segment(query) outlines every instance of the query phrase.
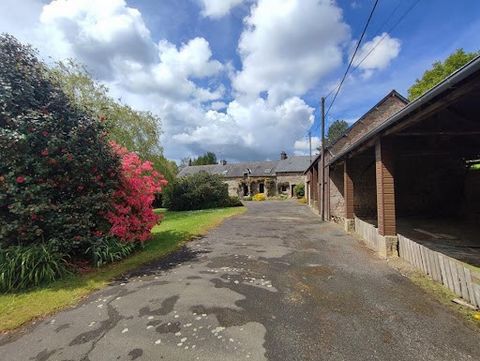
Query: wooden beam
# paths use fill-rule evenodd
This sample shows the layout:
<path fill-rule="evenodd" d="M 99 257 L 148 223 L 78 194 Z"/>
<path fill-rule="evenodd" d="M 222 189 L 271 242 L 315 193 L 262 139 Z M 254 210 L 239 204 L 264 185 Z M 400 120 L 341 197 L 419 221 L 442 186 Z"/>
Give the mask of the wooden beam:
<path fill-rule="evenodd" d="M 480 135 L 480 131 L 431 131 L 429 132 L 406 132 L 393 134 L 392 136 L 469 136 Z"/>
<path fill-rule="evenodd" d="M 354 185 L 352 175 L 351 164 L 352 160 L 348 160 L 344 162 L 344 189 L 345 211 L 345 219 L 354 219 Z"/>
<path fill-rule="evenodd" d="M 378 226 L 378 233 L 383 236 L 396 236 L 395 192 L 393 166 L 393 148 L 390 142 L 384 140 L 378 140 L 375 145 L 376 167 L 377 210 Z"/>

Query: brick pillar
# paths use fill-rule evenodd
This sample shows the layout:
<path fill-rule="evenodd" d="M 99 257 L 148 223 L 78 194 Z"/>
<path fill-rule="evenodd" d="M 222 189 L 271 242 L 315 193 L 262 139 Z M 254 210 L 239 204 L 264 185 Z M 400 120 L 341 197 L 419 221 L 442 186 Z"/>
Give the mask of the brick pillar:
<path fill-rule="evenodd" d="M 395 256 L 397 253 L 396 222 L 395 205 L 395 193 L 394 180 L 393 157 L 392 145 L 384 140 L 378 140 L 375 145 L 376 169 L 377 206 L 379 248 L 378 252 L 385 257 Z"/>
<path fill-rule="evenodd" d="M 354 185 L 352 175 L 351 164 L 351 160 L 346 159 L 344 163 L 344 193 L 345 211 L 344 209 L 345 215 L 345 229 L 347 232 L 351 232 L 355 230 L 354 213 Z"/>

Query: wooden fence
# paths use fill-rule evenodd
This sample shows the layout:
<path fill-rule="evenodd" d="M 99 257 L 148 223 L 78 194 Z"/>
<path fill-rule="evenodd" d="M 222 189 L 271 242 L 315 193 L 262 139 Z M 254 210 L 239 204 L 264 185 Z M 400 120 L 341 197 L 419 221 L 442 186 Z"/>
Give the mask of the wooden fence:
<path fill-rule="evenodd" d="M 355 231 L 365 242 L 367 246 L 371 249 L 375 251 L 379 250 L 378 240 L 377 235 L 378 237 L 378 232 L 377 228 L 373 225 L 360 219 L 355 216 Z"/>
<path fill-rule="evenodd" d="M 423 246 L 399 234 L 398 236 L 399 246 L 399 255 L 415 267 L 431 277 L 432 279 L 441 283 L 456 294 L 472 304 L 480 308 L 480 273 L 473 270 L 463 263 L 452 258 Z"/>

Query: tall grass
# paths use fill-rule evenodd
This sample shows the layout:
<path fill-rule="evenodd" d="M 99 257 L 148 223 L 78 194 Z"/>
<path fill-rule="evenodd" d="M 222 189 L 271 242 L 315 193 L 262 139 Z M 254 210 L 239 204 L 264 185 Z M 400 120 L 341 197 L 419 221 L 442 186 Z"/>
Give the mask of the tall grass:
<path fill-rule="evenodd" d="M 70 273 L 67 267 L 67 262 L 63 255 L 57 252 L 48 245 L 32 245 L 27 247 L 21 246 L 10 247 L 4 250 L 0 249 L 0 292 L 7 292 L 24 289 L 55 281 Z"/>

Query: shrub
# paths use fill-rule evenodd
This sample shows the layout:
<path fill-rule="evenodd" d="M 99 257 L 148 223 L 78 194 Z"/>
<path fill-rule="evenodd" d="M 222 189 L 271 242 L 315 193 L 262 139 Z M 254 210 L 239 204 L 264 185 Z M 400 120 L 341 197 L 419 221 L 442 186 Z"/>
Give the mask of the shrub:
<path fill-rule="evenodd" d="M 179 178 L 167 186 L 163 195 L 164 207 L 175 211 L 204 209 L 230 206 L 231 202 L 228 192 L 228 187 L 220 176 L 216 175 L 212 175 L 205 172 L 201 172 L 196 174 L 185 177 Z"/>
<path fill-rule="evenodd" d="M 110 225 L 103 215 L 110 209 L 112 195 L 118 187 L 119 158 L 113 152 L 106 139 L 105 127 L 101 119 L 94 119 L 71 104 L 57 83 L 50 79 L 45 65 L 39 61 L 31 48 L 20 44 L 11 36 L 0 34 L 0 246 L 4 248 L 52 243 L 63 254 L 83 255 L 91 240 L 99 233 L 109 232 Z M 26 249 L 33 249 L 33 254 L 41 256 L 40 250 L 48 249 L 40 246 Z"/>
<path fill-rule="evenodd" d="M 295 185 L 294 189 L 294 193 L 296 197 L 300 199 L 301 198 L 305 196 L 305 186 L 302 182 L 302 184 Z"/>
<path fill-rule="evenodd" d="M 263 193 L 259 193 L 255 194 L 252 198 L 253 201 L 265 201 L 267 198 L 265 194 Z"/>
<path fill-rule="evenodd" d="M 236 207 L 243 206 L 243 205 L 239 197 L 237 196 L 230 196 L 229 199 L 228 205 L 226 206 L 232 207 Z"/>
<path fill-rule="evenodd" d="M 153 170 L 152 163 L 143 161 L 134 153 L 112 142 L 111 146 L 121 158 L 121 179 L 120 186 L 114 194 L 114 209 L 107 213 L 107 217 L 111 224 L 110 234 L 115 236 L 124 241 L 133 242 L 138 241 L 142 243 L 151 237 L 151 230 L 155 224 L 159 222 L 159 216 L 153 212 L 153 203 L 155 199 L 155 194 L 161 192 L 163 188 L 168 183 L 161 174 Z"/>
<path fill-rule="evenodd" d="M 36 286 L 57 280 L 70 273 L 67 267 L 65 256 L 58 252 L 54 246 L 43 244 L 38 245 L 20 246 L 13 246 L 6 249 L 0 249 L 0 292 L 6 292 L 25 289 L 29 287 Z"/>
<path fill-rule="evenodd" d="M 104 237 L 106 238 L 101 238 L 98 242 L 88 248 L 86 252 L 92 262 L 96 267 L 100 267 L 106 264 L 121 260 L 125 258 L 135 251 L 138 247 L 139 243 L 123 242 L 113 237 Z"/>
<path fill-rule="evenodd" d="M 252 201 L 252 197 L 250 196 L 246 196 L 242 198 L 244 199 L 242 200 L 247 201 Z"/>

